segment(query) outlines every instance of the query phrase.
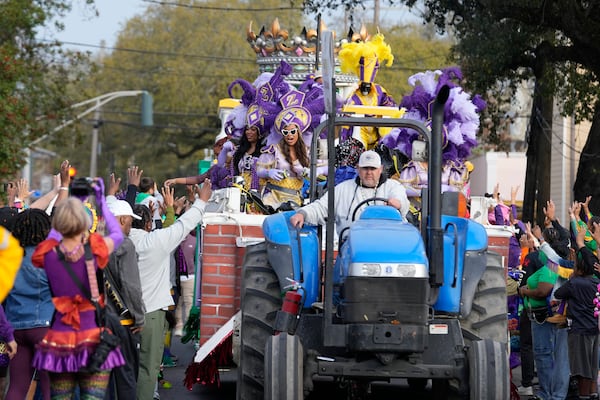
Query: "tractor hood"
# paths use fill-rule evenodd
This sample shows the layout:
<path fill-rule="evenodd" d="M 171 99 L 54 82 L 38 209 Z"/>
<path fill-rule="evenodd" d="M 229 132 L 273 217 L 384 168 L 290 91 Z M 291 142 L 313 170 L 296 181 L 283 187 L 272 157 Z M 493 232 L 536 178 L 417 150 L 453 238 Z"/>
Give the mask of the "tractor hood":
<path fill-rule="evenodd" d="M 429 265 L 423 241 L 419 231 L 413 225 L 399 221 L 384 219 L 360 219 L 351 226 L 346 245 L 343 251 L 345 259 L 350 263 L 364 262 L 395 263 Z"/>

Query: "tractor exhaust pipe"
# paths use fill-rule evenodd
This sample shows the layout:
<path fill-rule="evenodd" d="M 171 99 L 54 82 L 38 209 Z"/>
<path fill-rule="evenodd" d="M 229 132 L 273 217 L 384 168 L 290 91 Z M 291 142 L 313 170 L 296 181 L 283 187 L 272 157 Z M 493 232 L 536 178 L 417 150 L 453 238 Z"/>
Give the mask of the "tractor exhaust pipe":
<path fill-rule="evenodd" d="M 429 155 L 428 182 L 428 197 L 429 209 L 428 238 L 427 243 L 430 266 L 430 285 L 433 287 L 439 287 L 443 284 L 444 276 L 443 233 L 441 225 L 441 210 L 442 206 L 441 195 L 442 153 L 442 141 L 444 117 L 444 106 L 449 97 L 450 88 L 445 84 L 439 91 L 433 104 L 432 115 L 432 119 Z"/>

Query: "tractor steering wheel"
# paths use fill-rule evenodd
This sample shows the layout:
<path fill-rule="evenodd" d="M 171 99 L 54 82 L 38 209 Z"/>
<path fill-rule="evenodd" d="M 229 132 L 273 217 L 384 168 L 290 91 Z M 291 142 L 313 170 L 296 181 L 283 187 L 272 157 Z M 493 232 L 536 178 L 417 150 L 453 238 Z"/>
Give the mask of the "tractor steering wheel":
<path fill-rule="evenodd" d="M 387 203 L 387 199 L 386 198 L 378 197 L 372 197 L 364 200 L 358 203 L 358 204 L 353 211 L 352 216 L 352 222 L 354 222 L 356 217 L 356 214 L 360 207 L 366 203 L 373 201 L 382 201 Z M 343 243 L 343 239 L 345 232 L 350 228 L 348 225 L 347 227 L 343 228 L 339 235 L 338 236 L 338 246 L 341 246 L 341 243 Z"/>
<path fill-rule="evenodd" d="M 387 205 L 388 200 L 387 198 L 377 197 L 372 197 L 364 200 L 358 203 L 358 204 L 355 208 L 352 214 L 352 222 L 354 222 L 356 217 L 356 215 L 361 206 L 367 203 L 374 201 L 382 201 L 386 203 Z"/>

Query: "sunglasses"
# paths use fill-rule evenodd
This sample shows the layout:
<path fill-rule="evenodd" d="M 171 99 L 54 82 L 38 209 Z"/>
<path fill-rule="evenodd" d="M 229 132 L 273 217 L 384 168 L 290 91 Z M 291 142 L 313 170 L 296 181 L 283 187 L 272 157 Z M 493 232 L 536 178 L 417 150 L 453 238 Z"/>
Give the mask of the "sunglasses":
<path fill-rule="evenodd" d="M 290 135 L 294 135 L 298 133 L 298 129 L 297 128 L 293 128 L 288 130 L 286 129 L 282 129 L 281 132 L 284 137 Z"/>

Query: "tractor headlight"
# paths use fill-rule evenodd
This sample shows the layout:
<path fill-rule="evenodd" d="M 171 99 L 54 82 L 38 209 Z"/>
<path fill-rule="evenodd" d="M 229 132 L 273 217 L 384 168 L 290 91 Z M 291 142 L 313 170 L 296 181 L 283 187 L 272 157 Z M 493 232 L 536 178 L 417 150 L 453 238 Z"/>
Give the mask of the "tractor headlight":
<path fill-rule="evenodd" d="M 353 263 L 349 265 L 348 276 L 379 277 L 417 278 L 423 278 L 428 277 L 428 273 L 426 265 L 422 264 L 387 263 L 386 263 Z"/>
<path fill-rule="evenodd" d="M 376 276 L 380 276 L 381 272 L 381 266 L 378 264 L 362 264 L 361 272 L 361 276 L 371 276 L 369 277 Z"/>
<path fill-rule="evenodd" d="M 412 264 L 402 264 L 397 266 L 397 271 L 399 276 L 402 277 L 415 277 L 416 273 L 416 266 Z"/>

